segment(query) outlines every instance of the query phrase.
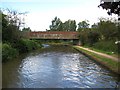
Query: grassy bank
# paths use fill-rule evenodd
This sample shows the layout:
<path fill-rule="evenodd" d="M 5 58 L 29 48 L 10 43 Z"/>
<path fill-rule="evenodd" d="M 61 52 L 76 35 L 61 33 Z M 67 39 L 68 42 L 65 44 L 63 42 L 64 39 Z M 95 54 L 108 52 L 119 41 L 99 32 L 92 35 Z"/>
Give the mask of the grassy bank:
<path fill-rule="evenodd" d="M 119 53 L 107 51 L 94 48 L 95 47 L 90 47 L 85 45 L 85 46 L 83 47 L 88 48 L 97 52 L 105 53 L 106 54 L 110 55 L 114 57 L 118 57 L 120 54 Z"/>
<path fill-rule="evenodd" d="M 0 42 L 0 60 L 2 60 L 2 42 Z"/>
<path fill-rule="evenodd" d="M 91 52 L 78 47 L 79 46 L 74 46 L 72 47 L 84 54 L 92 59 L 98 63 L 104 66 L 110 70 L 118 74 L 120 74 L 120 71 L 118 67 L 120 66 L 120 62 L 114 61 L 112 59 L 106 58 L 97 54 Z"/>

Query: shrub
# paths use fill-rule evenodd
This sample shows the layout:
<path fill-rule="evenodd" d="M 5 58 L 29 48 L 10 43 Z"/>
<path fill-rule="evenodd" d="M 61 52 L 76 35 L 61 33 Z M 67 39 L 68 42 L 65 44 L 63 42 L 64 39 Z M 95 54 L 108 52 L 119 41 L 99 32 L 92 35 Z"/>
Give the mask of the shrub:
<path fill-rule="evenodd" d="M 0 42 L 0 58 L 2 61 L 2 42 Z"/>
<path fill-rule="evenodd" d="M 15 45 L 14 44 L 15 48 L 17 48 L 21 54 L 22 53 L 28 52 L 32 50 L 39 49 L 37 48 L 41 47 L 41 44 L 39 44 L 36 42 L 32 40 L 24 39 L 19 40 Z"/>
<path fill-rule="evenodd" d="M 4 62 L 8 60 L 10 60 L 18 56 L 18 51 L 16 49 L 12 48 L 10 44 L 6 44 L 6 43 L 2 45 L 2 62 Z"/>
<path fill-rule="evenodd" d="M 95 43 L 93 47 L 97 49 L 110 52 L 114 52 L 118 53 L 118 46 L 114 44 L 116 43 L 113 41 L 101 41 L 96 43 Z"/>

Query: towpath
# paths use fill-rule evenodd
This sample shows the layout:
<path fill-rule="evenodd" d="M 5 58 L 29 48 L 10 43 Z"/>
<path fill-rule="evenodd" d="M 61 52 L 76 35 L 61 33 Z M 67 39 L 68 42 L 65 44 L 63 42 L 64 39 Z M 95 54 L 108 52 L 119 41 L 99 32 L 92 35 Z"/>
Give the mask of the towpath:
<path fill-rule="evenodd" d="M 97 52 L 88 48 L 85 48 L 81 46 L 76 46 L 78 47 L 88 51 L 99 55 L 104 57 L 112 59 L 112 60 L 120 62 L 120 60 L 116 57 L 110 56 L 110 55 L 99 52 Z"/>

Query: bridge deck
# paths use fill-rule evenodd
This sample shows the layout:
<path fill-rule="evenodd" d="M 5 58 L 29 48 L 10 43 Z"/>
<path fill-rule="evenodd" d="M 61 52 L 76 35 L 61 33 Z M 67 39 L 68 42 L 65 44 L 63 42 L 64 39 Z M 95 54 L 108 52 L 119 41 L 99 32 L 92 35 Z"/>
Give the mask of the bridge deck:
<path fill-rule="evenodd" d="M 29 36 L 30 34 L 30 39 L 78 39 L 78 32 L 72 31 L 65 31 L 67 32 L 63 31 L 46 31 L 42 32 L 41 31 L 37 32 L 30 32 Z"/>

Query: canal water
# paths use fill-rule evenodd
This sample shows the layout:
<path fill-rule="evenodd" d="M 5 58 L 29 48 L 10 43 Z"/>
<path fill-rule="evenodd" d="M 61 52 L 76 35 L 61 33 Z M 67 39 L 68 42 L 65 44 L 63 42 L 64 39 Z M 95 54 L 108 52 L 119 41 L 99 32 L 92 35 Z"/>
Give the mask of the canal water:
<path fill-rule="evenodd" d="M 42 50 L 30 53 L 21 57 L 21 58 L 13 60 L 8 61 L 7 63 L 3 63 L 2 67 L 3 69 L 3 80 L 2 85 L 3 83 L 3 88 L 114 88 L 120 83 L 117 76 L 98 64 L 97 64 L 92 60 L 80 53 L 74 49 L 70 47 L 66 46 L 47 46 L 47 47 L 42 49 Z"/>

